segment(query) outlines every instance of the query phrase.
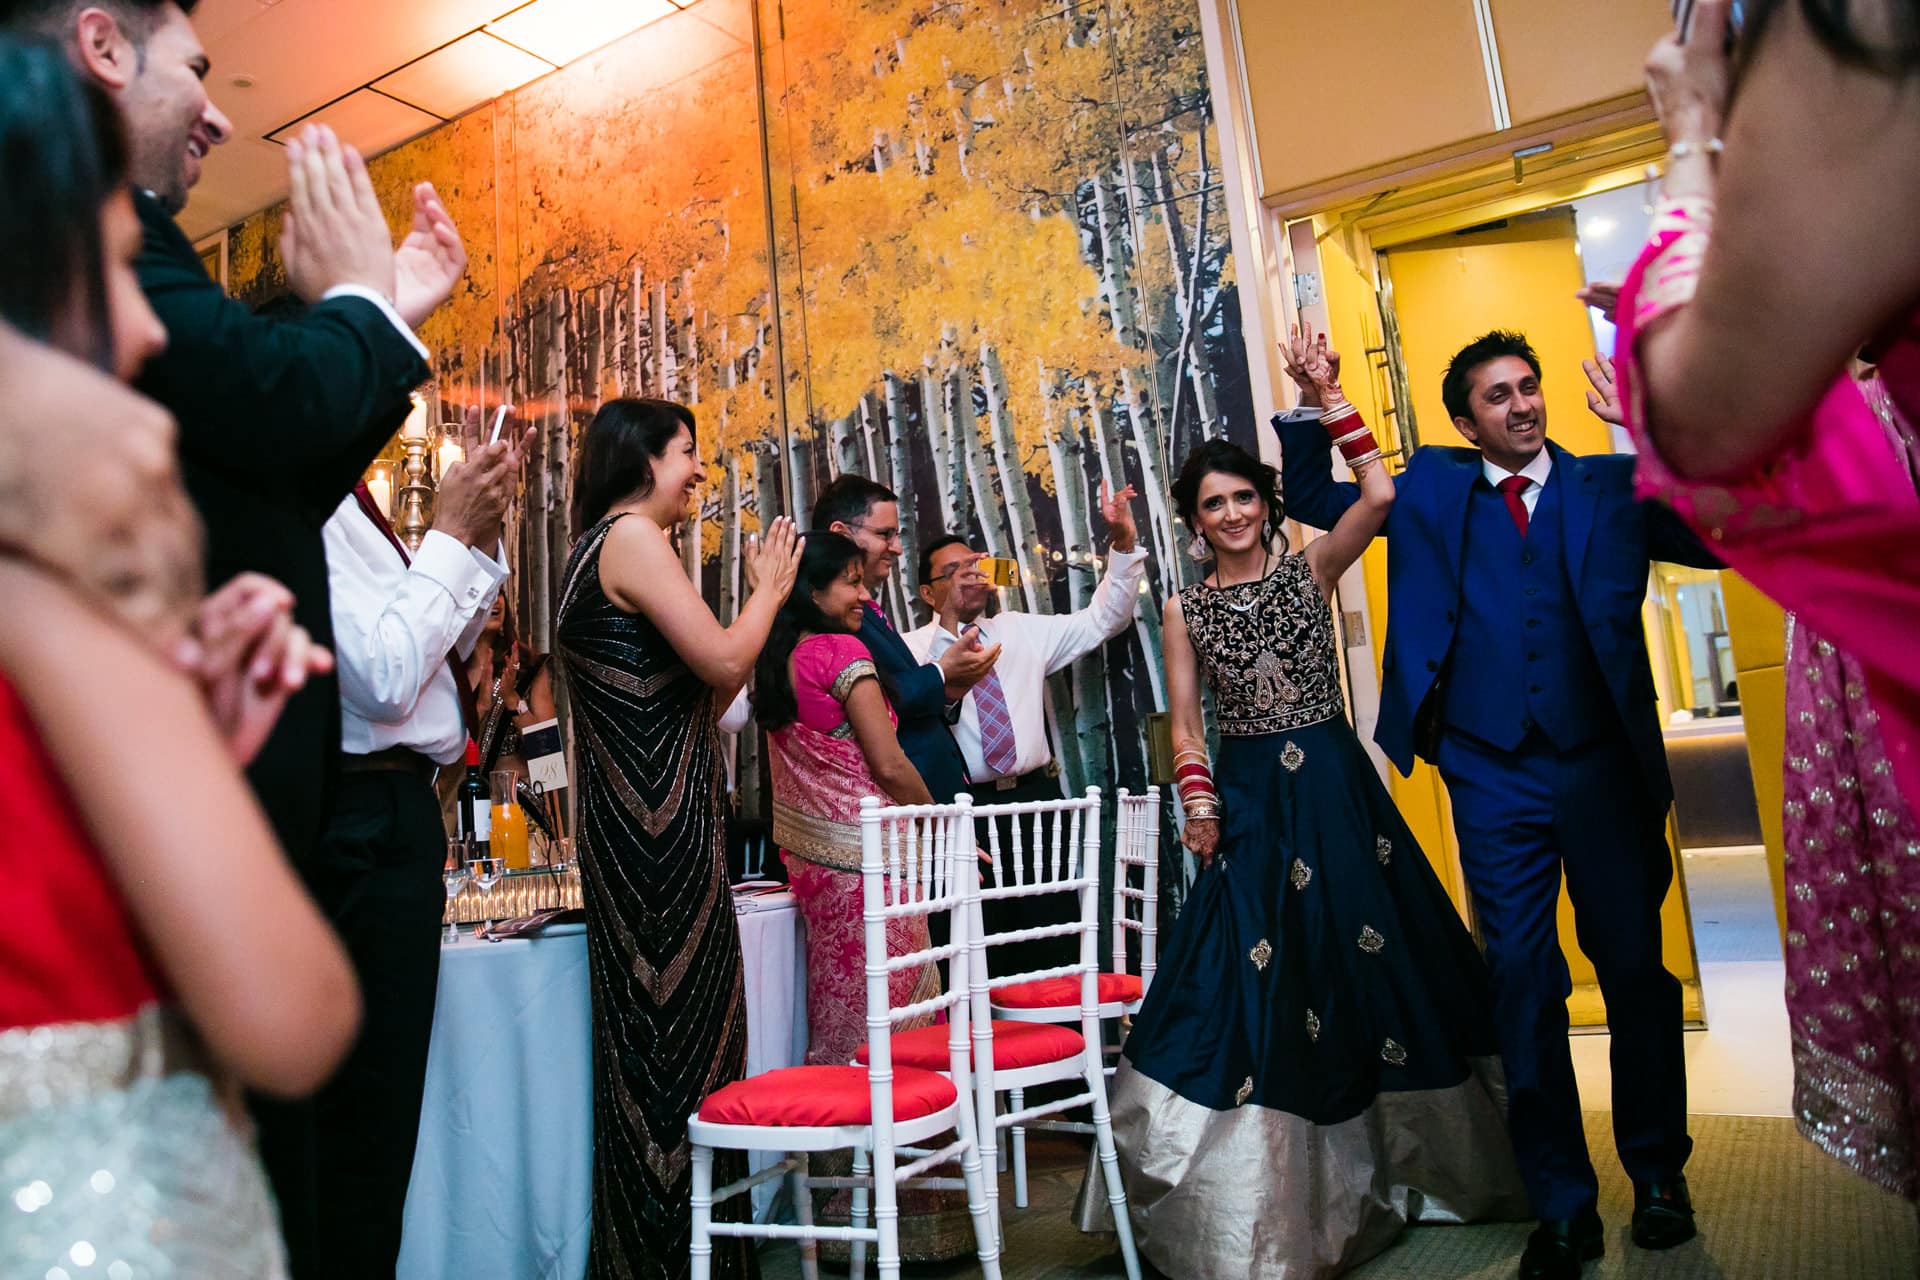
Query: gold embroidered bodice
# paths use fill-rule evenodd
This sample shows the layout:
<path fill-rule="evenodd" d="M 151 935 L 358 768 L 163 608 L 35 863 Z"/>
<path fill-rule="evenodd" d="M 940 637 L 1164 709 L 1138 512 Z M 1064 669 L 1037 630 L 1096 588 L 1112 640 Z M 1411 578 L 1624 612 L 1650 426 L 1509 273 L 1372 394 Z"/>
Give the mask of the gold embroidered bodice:
<path fill-rule="evenodd" d="M 1250 736 L 1298 728 L 1344 714 L 1332 613 L 1301 553 L 1283 556 L 1264 579 L 1216 589 L 1203 583 L 1188 586 L 1179 594 L 1187 630 L 1203 676 L 1213 693 L 1220 733 L 1224 736 Z"/>

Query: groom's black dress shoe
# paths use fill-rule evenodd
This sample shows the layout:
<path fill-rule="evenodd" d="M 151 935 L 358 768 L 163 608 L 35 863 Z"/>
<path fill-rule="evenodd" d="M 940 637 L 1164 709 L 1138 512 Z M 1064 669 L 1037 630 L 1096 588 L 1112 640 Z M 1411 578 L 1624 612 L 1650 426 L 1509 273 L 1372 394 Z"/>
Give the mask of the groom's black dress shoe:
<path fill-rule="evenodd" d="M 1604 1227 L 1596 1211 L 1590 1209 L 1572 1219 L 1544 1220 L 1530 1237 L 1519 1268 L 1519 1280 L 1578 1280 L 1584 1262 L 1600 1258 L 1604 1252 Z"/>
<path fill-rule="evenodd" d="M 1670 1180 L 1659 1180 L 1635 1184 L 1635 1206 L 1632 1221 L 1632 1239 L 1637 1246 L 1651 1250 L 1662 1250 L 1674 1247 L 1694 1237 L 1696 1232 L 1693 1210 L 1684 1176 L 1676 1176 Z"/>

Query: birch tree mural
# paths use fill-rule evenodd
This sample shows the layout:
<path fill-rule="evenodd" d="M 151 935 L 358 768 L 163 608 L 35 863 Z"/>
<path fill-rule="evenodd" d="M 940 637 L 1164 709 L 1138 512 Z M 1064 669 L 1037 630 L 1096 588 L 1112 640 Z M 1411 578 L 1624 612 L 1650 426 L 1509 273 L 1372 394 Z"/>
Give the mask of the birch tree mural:
<path fill-rule="evenodd" d="M 761 0 L 779 300 L 790 351 L 786 414 L 797 432 L 832 435 L 853 414 L 885 440 L 886 469 L 868 472 L 902 493 L 904 520 L 922 540 L 942 531 L 966 533 L 982 549 L 1020 562 L 1021 584 L 1005 593 L 1004 606 L 1046 612 L 1084 607 L 1100 574 L 1099 484 L 1139 489 L 1141 536 L 1153 555 L 1135 630 L 1059 678 L 1052 696 L 1057 746 L 1068 786 L 1144 784 L 1143 714 L 1164 708 L 1158 610 L 1191 573 L 1169 510 L 1170 471 L 1198 440 L 1224 434 L 1253 445 L 1252 417 L 1197 12 L 1187 0 L 1123 0 L 1066 7 L 1029 0 Z"/>
<path fill-rule="evenodd" d="M 705 0 L 382 157 L 370 166 L 386 207 L 399 214 L 413 181 L 434 180 L 463 231 L 473 262 L 458 295 L 420 333 L 435 357 L 434 410 L 441 421 L 510 401 L 539 432 L 510 538 L 514 604 L 528 642 L 550 650 L 553 601 L 574 535 L 567 507 L 578 435 L 600 401 L 615 395 L 662 396 L 692 406 L 710 483 L 682 542 L 687 567 L 723 619 L 739 606 L 743 539 L 779 512 L 806 518 L 820 485 L 843 471 L 870 475 L 900 492 L 908 556 L 885 602 L 907 626 L 920 622 L 912 549 L 947 530 L 1021 564 L 1002 606 L 1051 613 L 1085 606 L 1102 570 L 1098 487 L 1132 484 L 1150 571 L 1134 629 L 1057 678 L 1051 701 L 1057 750 L 1069 788 L 1145 785 L 1144 714 L 1165 708 L 1158 619 L 1166 595 L 1192 576 L 1166 493 L 1174 468 L 1197 441 L 1224 434 L 1252 447 L 1254 428 L 1198 17 L 1190 0 L 1100 0 L 1075 6 L 1012 0 Z M 275 208 L 233 229 L 231 271 L 237 294 L 256 302 L 282 292 Z M 734 761 L 744 809 L 759 812 L 763 778 L 752 733 Z"/>

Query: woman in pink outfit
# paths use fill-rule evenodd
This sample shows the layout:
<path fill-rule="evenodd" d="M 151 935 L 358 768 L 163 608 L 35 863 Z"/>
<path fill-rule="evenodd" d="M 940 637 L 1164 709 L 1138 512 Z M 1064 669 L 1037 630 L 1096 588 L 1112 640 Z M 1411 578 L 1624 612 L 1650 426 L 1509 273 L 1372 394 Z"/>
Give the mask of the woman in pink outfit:
<path fill-rule="evenodd" d="M 773 828 L 807 932 L 808 1064 L 846 1065 L 866 1042 L 866 990 L 859 812 L 862 798 L 875 795 L 892 804 L 931 804 L 933 796 L 897 741 L 894 715 L 865 644 L 853 634 L 869 596 L 863 581 L 864 551 L 841 534 L 816 530 L 808 534 L 795 588 L 778 615 L 756 666 L 753 706 L 768 736 L 773 793 Z M 940 1260 L 972 1251 L 973 1239 L 964 1194 L 910 1188 L 902 1193 L 901 1249 L 908 1260 Z M 892 974 L 890 1000 L 896 1006 L 930 998 L 942 989 L 938 968 L 929 963 Z M 888 923 L 888 951 L 904 954 L 930 946 L 927 920 L 909 916 Z M 820 1196 L 815 1218 L 842 1225 L 848 1220 L 846 1194 Z M 814 1160 L 816 1173 L 846 1173 L 830 1156 Z M 929 1014 L 919 1023 L 903 1022 L 896 1030 L 932 1023 Z M 830 1258 L 845 1245 L 828 1244 Z"/>
<path fill-rule="evenodd" d="M 1920 499 L 1915 490 L 1911 424 L 1920 420 L 1920 121 L 1920 0 L 1748 0 L 1743 31 L 1730 32 L 1728 0 L 1698 0 L 1688 34 L 1664 39 L 1648 60 L 1649 84 L 1673 149 L 1651 239 L 1618 295 L 1620 392 L 1626 423 L 1642 453 L 1638 484 L 1712 538 L 1726 562 L 1791 611 L 1787 667 L 1786 837 L 1788 1000 L 1793 1019 L 1797 1119 L 1811 1140 L 1894 1192 L 1920 1198 L 1920 845 L 1911 803 L 1920 796 L 1920 670 L 1911 650 L 1920 630 Z M 1856 354 L 1877 367 L 1871 378 L 1855 377 Z"/>

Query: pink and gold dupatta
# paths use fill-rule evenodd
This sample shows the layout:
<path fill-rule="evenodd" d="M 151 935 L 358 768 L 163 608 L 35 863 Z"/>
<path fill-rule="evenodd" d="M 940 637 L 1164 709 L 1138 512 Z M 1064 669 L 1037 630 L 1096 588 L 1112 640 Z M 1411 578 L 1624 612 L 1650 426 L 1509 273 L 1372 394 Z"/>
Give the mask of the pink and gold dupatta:
<path fill-rule="evenodd" d="M 1858 384 L 1843 371 L 1795 429 L 1785 450 L 1747 474 L 1688 481 L 1666 466 L 1649 431 L 1637 347 L 1639 335 L 1692 298 L 1713 217 L 1710 204 L 1676 200 L 1657 212 L 1652 236 L 1624 283 L 1618 305 L 1617 373 L 1627 425 L 1639 450 L 1637 485 L 1640 496 L 1667 503 L 1704 537 L 1731 568 L 1856 658 L 1864 671 L 1895 778 L 1910 804 L 1920 800 L 1920 506 L 1908 460 Z M 1911 417 L 1920 406 L 1920 343 L 1911 324 L 1879 352 L 1881 375 L 1896 409 Z"/>

